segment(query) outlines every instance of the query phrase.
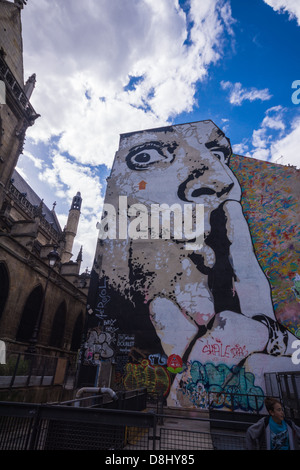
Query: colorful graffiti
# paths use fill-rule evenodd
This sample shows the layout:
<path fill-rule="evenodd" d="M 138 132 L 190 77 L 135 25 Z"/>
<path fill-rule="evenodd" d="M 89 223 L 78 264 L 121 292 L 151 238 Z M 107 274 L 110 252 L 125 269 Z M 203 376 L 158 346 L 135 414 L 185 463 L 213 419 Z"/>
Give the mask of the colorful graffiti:
<path fill-rule="evenodd" d="M 300 236 L 299 213 L 299 171 L 294 168 L 274 164 L 236 155 L 232 155 L 230 166 L 239 181 L 242 191 L 242 197 L 241 201 L 244 213 L 248 223 L 255 251 L 257 258 L 271 285 L 274 310 L 277 320 L 294 334 L 300 327 L 300 312 L 299 295 L 295 289 L 298 277 L 300 258 L 299 240 Z"/>
<path fill-rule="evenodd" d="M 292 290 L 294 294 L 297 301 L 298 302 L 300 302 L 300 276 L 297 272 L 294 279 L 294 284 L 292 288 Z"/>
<path fill-rule="evenodd" d="M 240 409 L 244 411 L 255 411 L 259 410 L 263 407 L 264 399 L 264 393 L 262 389 L 254 385 L 255 379 L 253 374 L 245 371 L 244 367 L 229 367 L 224 364 L 215 365 L 211 363 L 202 364 L 198 361 L 194 361 L 187 366 L 181 381 L 182 391 L 188 398 L 194 407 L 206 408 L 208 404 L 214 408 L 220 408 L 224 407 L 232 409 Z"/>
<path fill-rule="evenodd" d="M 181 372 L 183 367 L 183 362 L 181 357 L 175 354 L 170 355 L 167 362 L 167 370 L 175 374 Z"/>
<path fill-rule="evenodd" d="M 125 389 L 128 390 L 136 389 L 146 387 L 149 393 L 162 393 L 165 397 L 168 393 L 170 388 L 170 377 L 168 371 L 164 367 L 160 366 L 153 366 L 149 360 L 145 359 L 139 364 L 128 363 L 125 367 L 125 374 L 123 382 Z"/>

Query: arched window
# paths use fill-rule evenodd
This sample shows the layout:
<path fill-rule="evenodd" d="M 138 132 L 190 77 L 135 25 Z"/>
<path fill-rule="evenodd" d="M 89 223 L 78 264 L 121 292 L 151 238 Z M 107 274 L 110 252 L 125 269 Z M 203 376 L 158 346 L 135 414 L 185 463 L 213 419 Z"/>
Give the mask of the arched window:
<path fill-rule="evenodd" d="M 63 345 L 64 334 L 66 318 L 66 305 L 64 301 L 59 305 L 59 306 L 55 314 L 52 326 L 51 334 L 50 338 L 49 345 L 54 347 L 61 348 Z"/>
<path fill-rule="evenodd" d="M 71 345 L 71 349 L 72 351 L 76 351 L 80 348 L 82 339 L 83 327 L 83 312 L 81 311 L 76 320 L 73 331 Z"/>
<path fill-rule="evenodd" d="M 1 317 L 5 306 L 9 291 L 9 277 L 7 268 L 5 264 L 6 263 L 0 262 L 0 319 Z"/>
<path fill-rule="evenodd" d="M 17 333 L 16 338 L 19 341 L 28 341 L 31 339 L 33 332 L 38 316 L 43 297 L 43 288 L 39 285 L 29 295 L 25 304 L 20 322 Z"/>

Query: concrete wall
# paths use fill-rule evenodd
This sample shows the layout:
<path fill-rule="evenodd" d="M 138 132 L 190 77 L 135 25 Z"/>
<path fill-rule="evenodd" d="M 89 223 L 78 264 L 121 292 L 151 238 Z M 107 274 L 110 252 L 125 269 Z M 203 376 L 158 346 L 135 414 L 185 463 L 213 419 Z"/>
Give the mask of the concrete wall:
<path fill-rule="evenodd" d="M 146 385 L 149 391 L 163 391 L 170 406 L 207 406 L 208 392 L 229 392 L 245 394 L 235 401 L 236 408 L 251 411 L 257 405 L 247 395 L 256 394 L 261 408 L 265 389 L 264 372 L 300 369 L 292 362 L 293 344 L 299 333 L 299 283 L 297 274 L 299 257 L 299 170 L 232 155 L 229 139 L 210 121 L 197 122 L 122 135 L 107 188 L 105 212 L 99 227 L 99 236 L 88 300 L 89 324 L 84 354 L 85 364 L 110 362 L 114 370 L 114 387 L 134 388 Z M 170 224 L 171 231 L 161 223 L 157 231 L 154 208 L 163 204 L 172 205 L 175 212 Z M 193 209 L 193 222 L 204 229 L 203 239 L 187 240 L 188 218 L 183 217 L 185 206 Z M 214 395 L 214 406 L 227 406 L 222 395 Z M 181 228 L 184 236 L 178 236 Z"/>

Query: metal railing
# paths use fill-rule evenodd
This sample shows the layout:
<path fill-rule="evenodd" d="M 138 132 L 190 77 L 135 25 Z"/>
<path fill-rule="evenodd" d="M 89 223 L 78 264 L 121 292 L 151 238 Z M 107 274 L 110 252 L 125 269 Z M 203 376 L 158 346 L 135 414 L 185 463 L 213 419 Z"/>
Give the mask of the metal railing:
<path fill-rule="evenodd" d="M 0 389 L 9 388 L 40 386 L 63 385 L 68 383 L 70 388 L 74 386 L 75 376 L 76 371 L 72 368 L 68 359 L 51 356 L 48 356 L 25 353 L 6 352 L 6 364 L 0 364 Z"/>
<path fill-rule="evenodd" d="M 112 449 L 117 450 L 125 449 L 127 445 L 132 445 L 138 449 L 149 448 L 149 436 L 156 428 L 156 416 L 152 413 L 105 409 L 78 408 L 66 406 L 29 404 L 6 402 L 0 402 L 0 450 L 7 450 L 108 450 Z"/>
<path fill-rule="evenodd" d="M 278 396 L 280 399 L 283 405 L 286 417 L 294 419 L 297 421 L 297 424 L 300 423 L 300 370 L 298 373 L 294 371 L 290 372 L 274 372 L 265 374 L 266 389 L 266 393 L 271 396 Z"/>
<path fill-rule="evenodd" d="M 146 388 L 143 388 L 130 391 L 119 391 L 115 393 L 115 398 L 113 398 L 106 392 L 107 388 L 99 388 L 97 392 L 95 387 L 95 392 L 85 392 L 80 398 L 76 397 L 74 399 L 61 402 L 53 403 L 52 404 L 67 406 L 65 405 L 86 408 L 104 408 L 124 410 L 131 410 L 138 411 L 146 409 L 148 396 Z"/>
<path fill-rule="evenodd" d="M 77 407 L 62 405 L 13 403 L 9 402 L 0 402 L 0 450 L 127 450 L 222 450 L 226 449 L 235 450 L 245 450 L 245 432 L 238 431 L 235 427 L 236 423 L 222 419 L 223 427 L 222 431 L 214 429 L 212 422 L 209 418 L 189 418 L 181 416 L 163 416 L 147 410 L 139 411 L 117 409 Z M 249 426 L 252 422 L 243 422 L 243 426 Z M 164 424 L 159 426 L 159 420 Z"/>

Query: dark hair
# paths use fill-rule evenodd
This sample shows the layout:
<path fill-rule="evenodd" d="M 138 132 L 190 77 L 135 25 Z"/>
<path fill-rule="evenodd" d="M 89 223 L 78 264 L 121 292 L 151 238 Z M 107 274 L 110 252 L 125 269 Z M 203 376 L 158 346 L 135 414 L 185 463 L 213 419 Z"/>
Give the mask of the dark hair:
<path fill-rule="evenodd" d="M 269 413 L 270 409 L 272 412 L 274 409 L 275 404 L 280 404 L 281 406 L 281 403 L 279 399 L 271 397 L 267 397 L 264 402 L 267 410 Z"/>

